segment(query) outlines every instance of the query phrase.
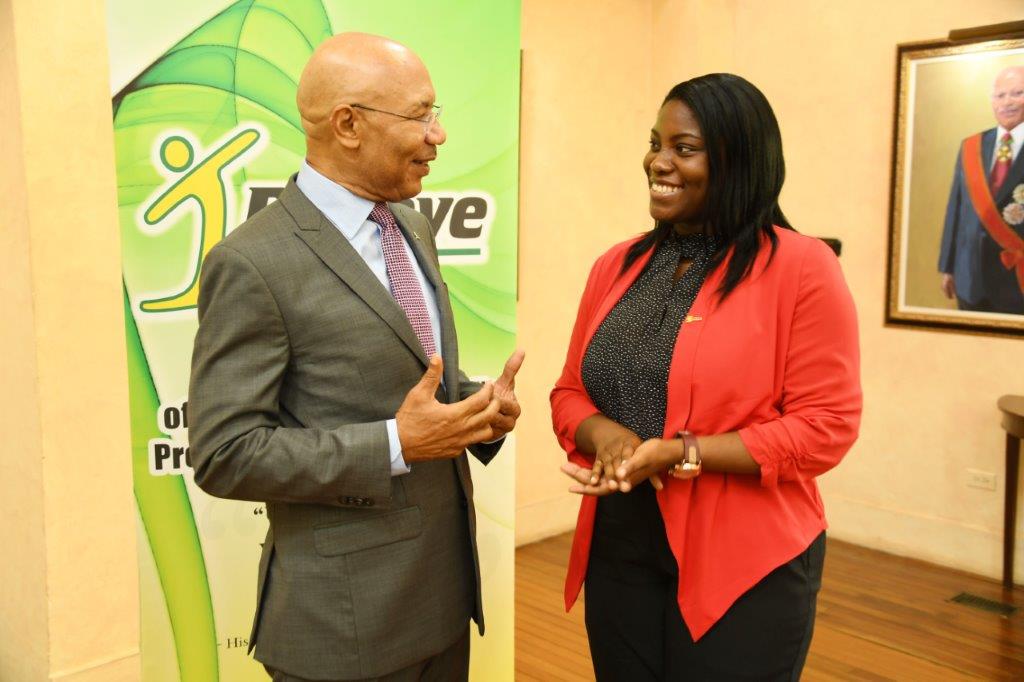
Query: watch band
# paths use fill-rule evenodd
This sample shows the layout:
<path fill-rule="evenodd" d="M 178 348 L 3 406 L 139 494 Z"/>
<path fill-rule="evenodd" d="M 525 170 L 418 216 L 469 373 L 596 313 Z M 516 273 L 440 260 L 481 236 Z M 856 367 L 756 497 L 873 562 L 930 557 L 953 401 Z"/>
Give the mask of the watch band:
<path fill-rule="evenodd" d="M 670 474 L 677 477 L 684 477 L 689 478 L 691 472 L 696 471 L 699 475 L 701 468 L 701 463 L 700 448 L 696 436 L 692 433 L 688 431 L 682 431 L 679 435 L 683 443 L 683 458 L 670 469 Z"/>

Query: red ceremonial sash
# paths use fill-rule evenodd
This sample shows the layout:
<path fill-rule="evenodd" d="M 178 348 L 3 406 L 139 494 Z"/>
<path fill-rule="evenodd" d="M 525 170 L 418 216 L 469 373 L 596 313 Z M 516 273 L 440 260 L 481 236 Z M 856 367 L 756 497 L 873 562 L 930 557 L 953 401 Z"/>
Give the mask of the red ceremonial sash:
<path fill-rule="evenodd" d="M 996 206 L 989 187 L 982 160 L 981 147 L 982 133 L 963 140 L 962 161 L 967 189 L 973 206 L 982 225 L 995 242 L 1003 249 L 1000 255 L 1001 262 L 1007 269 L 1014 270 L 1022 292 L 1024 292 L 1024 241 L 1004 220 Z"/>

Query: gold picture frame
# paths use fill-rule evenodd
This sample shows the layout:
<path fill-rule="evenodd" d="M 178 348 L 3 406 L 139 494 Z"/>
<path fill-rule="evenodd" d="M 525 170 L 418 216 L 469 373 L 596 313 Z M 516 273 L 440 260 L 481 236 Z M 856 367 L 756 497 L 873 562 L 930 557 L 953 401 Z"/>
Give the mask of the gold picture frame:
<path fill-rule="evenodd" d="M 997 76 L 1005 102 L 1006 82 L 1015 82 L 1015 71 L 1007 75 L 1006 68 L 1024 67 L 1024 37 L 914 43 L 898 45 L 892 169 L 886 323 L 961 332 L 1024 336 L 1024 265 L 1016 266 L 1017 243 L 992 221 L 992 206 L 981 212 L 990 222 L 982 221 L 964 201 L 968 194 L 982 204 L 978 182 L 965 186 L 965 176 L 977 181 L 981 161 L 965 174 L 961 150 L 968 139 L 978 138 L 965 149 L 974 150 L 986 146 L 986 162 L 996 153 L 996 118 L 993 94 Z M 1024 151 L 1017 153 L 1005 182 L 992 194 L 991 183 L 984 184 L 994 205 L 1009 193 L 1009 203 L 1015 203 L 1013 188 L 1024 185 Z M 1006 226 L 1024 240 L 1024 222 Z M 1011 280 L 1021 287 L 1019 301 L 1008 284 Z M 1002 256 L 1003 246 L 1011 247 L 1007 256 Z M 1006 119 L 1005 106 L 999 113 Z M 946 297 L 952 288 L 955 297 Z M 1024 198 L 1024 188 L 1016 193 Z M 1018 212 L 1008 214 L 1016 220 Z"/>

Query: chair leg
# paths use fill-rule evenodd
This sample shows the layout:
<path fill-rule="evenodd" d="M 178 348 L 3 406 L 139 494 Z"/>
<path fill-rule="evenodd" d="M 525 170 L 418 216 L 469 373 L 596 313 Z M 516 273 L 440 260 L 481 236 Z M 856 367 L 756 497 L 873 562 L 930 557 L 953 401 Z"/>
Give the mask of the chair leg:
<path fill-rule="evenodd" d="M 1018 476 L 1020 445 L 1021 441 L 1007 432 L 1006 437 L 1006 471 L 1004 513 L 1003 573 L 1003 587 L 1012 589 L 1014 582 L 1014 562 Z"/>

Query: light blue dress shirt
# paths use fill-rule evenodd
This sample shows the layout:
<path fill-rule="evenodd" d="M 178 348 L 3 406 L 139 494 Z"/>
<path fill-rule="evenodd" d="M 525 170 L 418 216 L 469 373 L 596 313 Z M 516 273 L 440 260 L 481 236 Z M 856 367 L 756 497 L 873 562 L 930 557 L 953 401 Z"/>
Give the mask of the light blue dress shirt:
<path fill-rule="evenodd" d="M 368 218 L 375 203 L 358 196 L 324 176 L 303 160 L 296 182 L 299 189 L 328 219 L 344 236 L 389 293 L 390 287 L 380 237 L 380 226 Z M 429 316 L 435 345 L 439 355 L 442 351 L 438 309 L 433 288 L 424 275 L 408 242 L 403 237 L 403 245 L 421 288 Z M 392 476 L 411 472 L 402 455 L 396 420 L 392 418 L 386 421 L 390 452 Z"/>

